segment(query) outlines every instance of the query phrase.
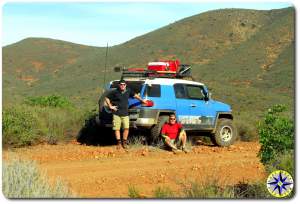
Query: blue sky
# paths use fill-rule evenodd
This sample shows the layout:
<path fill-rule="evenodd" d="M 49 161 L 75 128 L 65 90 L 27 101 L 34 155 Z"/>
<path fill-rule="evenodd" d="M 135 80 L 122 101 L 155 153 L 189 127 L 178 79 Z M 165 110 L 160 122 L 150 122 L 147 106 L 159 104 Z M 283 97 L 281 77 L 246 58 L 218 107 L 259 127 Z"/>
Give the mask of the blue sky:
<path fill-rule="evenodd" d="M 124 2 L 114 3 L 104 2 L 82 3 L 15 3 L 7 2 L 2 8 L 2 46 L 14 43 L 28 37 L 44 37 L 63 40 L 81 44 L 97 46 L 105 46 L 108 42 L 110 46 L 122 43 L 131 39 L 169 24 L 186 17 L 210 10 L 225 8 L 244 8 L 264 10 L 282 8 L 292 6 L 290 3 L 271 2 L 267 3 L 186 3 L 171 2 L 151 3 L 128 3 Z"/>

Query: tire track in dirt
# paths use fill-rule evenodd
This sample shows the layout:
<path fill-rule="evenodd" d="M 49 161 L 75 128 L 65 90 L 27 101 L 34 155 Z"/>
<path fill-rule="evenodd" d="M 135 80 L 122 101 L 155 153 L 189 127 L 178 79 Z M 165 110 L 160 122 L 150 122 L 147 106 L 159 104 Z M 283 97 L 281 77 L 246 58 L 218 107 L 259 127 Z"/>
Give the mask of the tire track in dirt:
<path fill-rule="evenodd" d="M 51 180 L 55 180 L 59 177 L 69 185 L 69 187 L 81 197 L 109 198 L 116 197 L 128 197 L 128 189 L 129 185 L 134 186 L 145 196 L 152 196 L 155 188 L 165 186 L 176 192 L 180 192 L 183 185 L 191 181 L 217 183 L 220 185 L 233 184 L 240 182 L 255 182 L 263 180 L 266 178 L 264 167 L 256 156 L 259 150 L 259 144 L 254 142 L 239 142 L 232 146 L 227 148 L 204 146 L 194 146 L 190 153 L 174 155 L 173 153 L 150 147 L 131 148 L 128 152 L 121 151 L 117 151 L 112 147 L 100 147 L 79 145 L 74 142 L 73 144 L 59 145 L 41 145 L 33 147 L 17 149 L 13 151 L 22 158 L 37 161 L 42 171 L 45 171 Z M 8 151 L 4 151 L 4 159 L 7 159 Z"/>

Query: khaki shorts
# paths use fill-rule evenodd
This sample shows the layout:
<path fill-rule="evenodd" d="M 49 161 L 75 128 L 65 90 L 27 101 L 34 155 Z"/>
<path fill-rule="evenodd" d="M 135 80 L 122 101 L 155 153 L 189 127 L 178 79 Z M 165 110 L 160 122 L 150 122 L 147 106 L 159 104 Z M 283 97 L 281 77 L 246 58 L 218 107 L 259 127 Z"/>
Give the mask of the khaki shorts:
<path fill-rule="evenodd" d="M 170 139 L 169 137 L 167 136 L 170 141 L 170 143 L 174 146 L 178 148 L 181 147 L 182 143 L 182 134 L 186 134 L 186 133 L 183 129 L 183 131 L 179 133 L 178 137 L 175 138 L 177 139 Z M 166 143 L 166 140 L 167 138 L 163 137 L 162 138 L 163 142 Z"/>
<path fill-rule="evenodd" d="M 123 116 L 113 115 L 113 130 L 120 130 L 120 129 L 122 125 L 123 129 L 129 129 L 129 116 Z"/>
<path fill-rule="evenodd" d="M 170 139 L 170 143 L 175 146 L 177 147 L 179 145 L 179 141 L 178 136 L 176 139 L 172 139 L 168 138 Z M 166 138 L 162 137 L 164 138 L 162 138 L 164 143 L 166 143 Z"/>

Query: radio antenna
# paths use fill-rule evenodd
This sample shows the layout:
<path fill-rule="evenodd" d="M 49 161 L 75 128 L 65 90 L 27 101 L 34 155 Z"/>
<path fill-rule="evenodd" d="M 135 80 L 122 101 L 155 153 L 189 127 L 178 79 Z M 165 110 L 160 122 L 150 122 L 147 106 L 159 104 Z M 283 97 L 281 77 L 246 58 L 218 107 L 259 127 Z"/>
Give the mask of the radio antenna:
<path fill-rule="evenodd" d="M 103 93 L 105 90 L 106 76 L 107 61 L 108 53 L 108 42 L 106 48 L 105 61 L 105 65 L 104 69 L 105 67 L 104 71 L 103 84 Z"/>

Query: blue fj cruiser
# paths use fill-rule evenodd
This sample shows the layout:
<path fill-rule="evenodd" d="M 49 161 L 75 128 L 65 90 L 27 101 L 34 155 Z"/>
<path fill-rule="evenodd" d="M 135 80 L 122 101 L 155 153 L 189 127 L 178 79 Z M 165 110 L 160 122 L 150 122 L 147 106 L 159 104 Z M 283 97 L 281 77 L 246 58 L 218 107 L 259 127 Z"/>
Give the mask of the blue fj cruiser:
<path fill-rule="evenodd" d="M 181 123 L 186 131 L 193 131 L 210 133 L 213 142 L 220 146 L 228 146 L 234 143 L 237 135 L 237 131 L 233 124 L 233 117 L 231 107 L 224 103 L 213 100 L 207 88 L 204 84 L 194 81 L 175 78 L 145 77 L 126 77 L 127 86 L 137 93 L 143 98 L 148 100 L 148 104 L 141 104 L 138 100 L 133 98 L 129 99 L 129 107 L 130 127 L 146 130 L 150 133 L 150 141 L 155 142 L 159 140 L 162 125 L 167 121 L 169 113 L 175 113 L 178 121 Z M 104 99 L 107 94 L 117 87 L 118 80 L 110 82 L 107 86 L 106 90 L 99 100 L 99 117 L 101 126 L 112 127 L 112 116 L 111 112 L 105 103 Z"/>

